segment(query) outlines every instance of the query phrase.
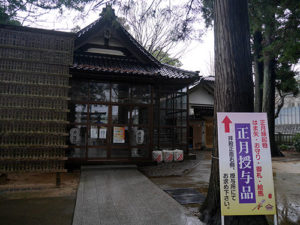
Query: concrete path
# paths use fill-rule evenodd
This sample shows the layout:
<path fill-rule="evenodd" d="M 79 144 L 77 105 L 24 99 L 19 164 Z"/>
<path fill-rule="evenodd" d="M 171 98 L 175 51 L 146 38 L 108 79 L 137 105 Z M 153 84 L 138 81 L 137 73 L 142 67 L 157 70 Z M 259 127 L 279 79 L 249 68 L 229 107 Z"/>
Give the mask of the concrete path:
<path fill-rule="evenodd" d="M 73 221 L 73 225 L 194 225 L 201 224 L 197 218 L 187 215 L 187 210 L 154 184 L 146 177 L 135 168 L 131 168 L 87 167 L 82 169 Z"/>

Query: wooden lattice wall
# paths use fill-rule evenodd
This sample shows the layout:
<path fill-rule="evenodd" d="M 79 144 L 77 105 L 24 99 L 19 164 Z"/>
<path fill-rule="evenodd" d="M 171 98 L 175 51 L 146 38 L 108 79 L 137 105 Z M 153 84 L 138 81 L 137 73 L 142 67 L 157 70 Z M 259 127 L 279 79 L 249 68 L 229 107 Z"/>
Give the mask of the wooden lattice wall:
<path fill-rule="evenodd" d="M 69 66 L 72 62 L 73 58 L 73 37 L 71 34 L 26 28 L 22 28 L 7 26 L 2 26 L 0 29 L 0 173 L 22 171 L 57 172 L 64 171 L 65 152 L 67 135 L 66 130 L 68 106 L 67 106 L 69 82 Z"/>

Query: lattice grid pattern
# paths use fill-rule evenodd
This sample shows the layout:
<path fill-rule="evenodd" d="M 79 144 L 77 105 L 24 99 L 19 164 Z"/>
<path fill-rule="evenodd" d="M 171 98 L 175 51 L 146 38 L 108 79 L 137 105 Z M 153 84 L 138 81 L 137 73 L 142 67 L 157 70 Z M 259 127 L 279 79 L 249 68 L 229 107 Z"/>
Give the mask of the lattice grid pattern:
<path fill-rule="evenodd" d="M 69 67 L 72 63 L 73 57 L 73 49 L 74 41 L 72 35 L 55 32 L 44 32 L 40 30 L 32 29 L 26 29 L 22 30 L 11 27 L 0 28 L 0 173 L 11 172 L 24 172 L 28 171 L 45 172 L 57 172 L 64 171 L 65 154 L 67 133 L 66 133 L 68 106 L 69 72 Z"/>

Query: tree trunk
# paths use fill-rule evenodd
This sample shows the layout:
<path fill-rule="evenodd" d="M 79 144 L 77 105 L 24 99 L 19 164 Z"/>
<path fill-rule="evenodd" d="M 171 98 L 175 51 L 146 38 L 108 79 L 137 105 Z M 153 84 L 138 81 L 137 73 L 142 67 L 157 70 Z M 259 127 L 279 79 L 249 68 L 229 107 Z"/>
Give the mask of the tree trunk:
<path fill-rule="evenodd" d="M 279 88 L 278 87 L 277 89 L 275 84 L 275 88 L 278 94 L 278 98 L 279 98 L 278 102 L 276 102 L 276 96 L 275 99 L 275 105 L 277 104 L 276 112 L 275 113 L 274 118 L 276 119 L 278 117 L 281 110 L 284 105 L 285 101 L 285 97 L 289 94 L 283 94 Z"/>
<path fill-rule="evenodd" d="M 215 23 L 214 27 L 215 41 L 215 102 L 214 109 L 215 107 L 214 117 L 216 122 L 216 112 L 253 112 L 253 83 L 251 70 L 249 25 L 248 18 L 248 4 L 247 0 L 215 0 Z M 220 195 L 219 170 L 217 136 L 217 124 L 215 123 L 214 131 L 215 135 L 210 180 L 208 193 L 205 201 L 201 209 L 202 215 L 201 219 L 209 225 L 219 225 L 221 216 L 220 209 Z M 230 225 L 246 224 L 249 225 L 268 225 L 264 216 L 229 216 L 225 218 L 225 224 Z"/>
<path fill-rule="evenodd" d="M 281 156 L 283 156 L 276 144 L 275 139 L 275 80 L 274 65 L 274 61 L 267 53 L 265 54 L 264 55 L 264 82 L 263 97 L 262 112 L 266 112 L 268 118 L 269 136 L 271 152 L 272 157 Z"/>
<path fill-rule="evenodd" d="M 271 50 L 265 50 L 263 54 L 264 66 L 264 70 L 263 93 L 262 112 L 266 112 L 267 114 L 269 130 L 269 136 L 271 152 L 272 157 L 277 156 L 283 156 L 276 144 L 275 139 L 275 114 L 274 116 L 275 110 L 275 81 L 276 77 L 275 72 L 275 60 Z M 272 43 L 272 35 L 274 32 L 274 22 L 275 14 L 271 13 L 267 16 L 271 17 L 266 19 L 271 22 L 265 24 L 265 31 L 264 36 L 265 48 L 269 47 Z"/>
<path fill-rule="evenodd" d="M 253 59 L 254 63 L 255 83 L 255 98 L 254 111 L 257 112 L 261 112 L 262 110 L 262 99 L 263 91 L 262 87 L 263 83 L 263 62 L 261 61 L 260 60 L 262 56 L 262 35 L 261 31 L 255 31 L 253 37 L 253 43 L 254 41 L 253 48 L 253 53 L 254 51 Z"/>

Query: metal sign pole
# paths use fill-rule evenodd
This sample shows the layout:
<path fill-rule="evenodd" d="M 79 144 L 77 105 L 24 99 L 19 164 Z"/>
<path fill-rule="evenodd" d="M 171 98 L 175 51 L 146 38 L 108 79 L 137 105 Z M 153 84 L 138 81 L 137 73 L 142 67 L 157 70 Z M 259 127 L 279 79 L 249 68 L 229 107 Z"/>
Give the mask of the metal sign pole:
<path fill-rule="evenodd" d="M 274 214 L 274 225 L 275 225 L 279 224 L 277 222 L 277 214 Z"/>
<path fill-rule="evenodd" d="M 221 219 L 221 225 L 225 225 L 224 220 L 224 216 L 222 214 Z M 276 225 L 278 224 L 273 224 Z"/>

